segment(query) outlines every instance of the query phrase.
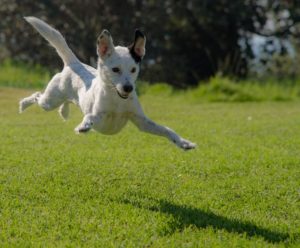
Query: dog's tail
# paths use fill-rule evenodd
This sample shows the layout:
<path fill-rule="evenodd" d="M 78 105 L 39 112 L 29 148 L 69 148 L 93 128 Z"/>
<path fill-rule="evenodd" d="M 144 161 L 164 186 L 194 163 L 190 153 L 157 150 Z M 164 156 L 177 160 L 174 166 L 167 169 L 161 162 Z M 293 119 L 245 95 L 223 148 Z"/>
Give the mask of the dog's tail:
<path fill-rule="evenodd" d="M 54 47 L 59 55 L 62 59 L 63 61 L 65 66 L 74 63 L 79 62 L 78 58 L 75 55 L 68 46 L 64 38 L 61 34 L 60 32 L 53 28 L 43 21 L 35 17 L 24 17 L 26 21 L 30 23 L 50 44 Z"/>

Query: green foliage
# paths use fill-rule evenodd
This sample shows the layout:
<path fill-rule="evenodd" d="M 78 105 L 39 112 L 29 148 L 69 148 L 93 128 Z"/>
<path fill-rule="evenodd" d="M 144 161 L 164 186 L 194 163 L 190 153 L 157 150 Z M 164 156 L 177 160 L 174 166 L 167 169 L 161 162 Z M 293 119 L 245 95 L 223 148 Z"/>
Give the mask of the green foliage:
<path fill-rule="evenodd" d="M 218 77 L 214 77 L 206 84 L 201 85 L 197 88 L 189 91 L 188 94 L 194 101 L 200 101 L 223 102 L 238 102 L 261 101 L 290 101 L 294 100 L 299 99 L 300 95 L 300 85 L 279 84 L 278 82 L 274 81 L 270 81 L 265 83 L 261 83 L 249 81 L 245 81 L 235 82 L 227 78 Z"/>
<path fill-rule="evenodd" d="M 265 80 L 265 83 L 248 80 L 236 82 L 235 81 L 225 77 L 216 76 L 212 78 L 206 83 L 195 88 L 184 91 L 185 90 L 177 90 L 168 84 L 160 82 L 158 83 L 152 84 L 142 81 L 137 82 L 138 95 L 150 94 L 151 95 L 159 95 L 163 97 L 175 96 L 184 100 L 184 101 L 199 102 L 239 102 L 262 101 L 289 101 L 298 100 L 300 97 L 300 82 L 287 80 L 281 80 L 280 83 L 275 80 Z M 10 61 L 5 61 L 0 67 L 0 86 L 9 86 L 21 88 L 45 88 L 51 77 L 51 74 L 44 68 L 38 65 L 33 66 L 22 64 L 17 64 Z"/>
<path fill-rule="evenodd" d="M 0 64 L 0 86 L 7 86 L 23 88 L 42 88 L 48 83 L 50 79 L 50 75 L 49 71 L 39 65 L 28 65 L 20 63 L 15 63 L 9 60 L 7 60 Z"/>
<path fill-rule="evenodd" d="M 175 96 L 182 99 L 184 101 L 188 101 L 196 103 L 205 102 L 249 102 L 258 101 L 256 102 L 265 101 L 292 101 L 300 99 L 300 84 L 289 81 L 282 81 L 280 85 L 276 80 L 269 80 L 264 83 L 261 83 L 249 80 L 237 82 L 229 78 L 216 76 L 204 84 L 202 84 L 196 88 L 190 89 L 185 91 L 181 90 L 176 90 L 165 83 L 161 83 L 150 85 L 148 83 L 144 82 L 138 84 L 139 94 L 141 95 L 145 94 L 156 95 Z"/>
<path fill-rule="evenodd" d="M 146 94 L 170 96 L 174 91 L 174 89 L 171 85 L 161 82 L 156 83 L 151 85 L 148 82 L 138 81 L 137 86 L 138 94 L 141 95 Z"/>
<path fill-rule="evenodd" d="M 199 87 L 191 92 L 190 91 L 191 96 L 195 99 L 213 101 L 242 101 L 240 102 L 247 101 L 256 101 L 260 100 L 258 96 L 253 92 L 248 89 L 245 84 L 241 85 L 234 83 L 230 79 L 217 77 L 214 78 L 208 83 Z"/>
<path fill-rule="evenodd" d="M 46 112 L 33 106 L 20 116 L 17 112 L 17 103 L 20 98 L 28 96 L 33 91 L 0 88 L 0 128 L 1 132 L 0 155 L 0 247 L 193 247 L 299 247 L 300 207 L 299 196 L 300 102 L 260 103 L 207 103 L 198 104 L 182 101 L 181 97 L 142 95 L 141 100 L 147 115 L 159 123 L 167 125 L 198 144 L 197 150 L 183 152 L 165 139 L 142 133 L 130 124 L 118 135 L 106 136 L 93 132 L 86 135 L 75 135 L 73 129 L 82 120 L 82 115 L 76 108 L 71 108 L 71 120 L 62 122 L 56 111 Z"/>
<path fill-rule="evenodd" d="M 271 55 L 264 55 L 269 57 L 265 60 L 263 57 L 264 65 L 258 64 L 256 65 L 256 69 L 259 65 L 260 69 L 253 70 L 252 74 L 255 78 L 259 78 L 261 80 L 268 80 L 269 78 L 273 78 L 280 82 L 288 80 L 292 82 L 297 80 L 300 76 L 300 48 L 299 39 L 294 39 L 289 43 L 291 51 L 287 54 L 275 53 Z"/>
<path fill-rule="evenodd" d="M 104 28 L 110 30 L 116 44 L 129 46 L 133 41 L 134 29 L 141 28 L 147 36 L 147 53 L 145 57 L 143 80 L 154 82 L 162 80 L 177 87 L 184 88 L 189 85 L 196 86 L 200 80 L 205 80 L 219 72 L 229 76 L 244 77 L 249 70 L 249 61 L 253 59 L 252 40 L 254 34 L 280 39 L 299 36 L 297 25 L 300 21 L 299 6 L 296 1 L 283 1 L 279 0 L 265 1 L 259 0 L 243 1 L 221 0 L 188 0 L 184 1 L 172 0 L 158 1 L 160 0 L 143 1 L 123 0 L 97 1 L 61 0 L 39 1 L 0 0 L 0 14 L 1 18 L 0 27 L 1 32 L 0 41 L 0 59 L 9 58 L 35 63 L 44 63 L 56 69 L 61 68 L 61 63 L 56 53 L 51 48 L 47 47 L 46 42 L 22 17 L 28 15 L 34 15 L 41 18 L 57 28 L 66 38 L 68 43 L 77 56 L 84 62 L 89 64 L 96 59 L 95 45 L 97 37 Z M 269 22 L 274 24 L 270 30 L 267 24 Z M 285 47 L 283 42 L 276 47 Z M 265 52 L 270 54 L 269 48 Z"/>

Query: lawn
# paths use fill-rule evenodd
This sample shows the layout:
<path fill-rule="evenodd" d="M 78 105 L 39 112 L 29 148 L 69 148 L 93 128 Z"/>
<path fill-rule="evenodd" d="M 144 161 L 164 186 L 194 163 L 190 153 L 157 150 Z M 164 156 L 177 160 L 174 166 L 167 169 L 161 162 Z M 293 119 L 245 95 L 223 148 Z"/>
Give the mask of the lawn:
<path fill-rule="evenodd" d="M 183 96 L 164 96 L 152 94 L 142 94 L 141 101 L 147 115 L 157 122 L 171 127 L 183 136 L 198 144 L 197 150 L 183 152 L 165 139 L 141 133 L 131 123 L 117 136 L 105 136 L 94 132 L 84 135 L 76 135 L 72 129 L 81 121 L 81 114 L 76 108 L 72 108 L 70 121 L 63 122 L 55 111 L 47 113 L 35 106 L 25 111 L 22 115 L 18 114 L 18 101 L 33 91 L 22 89 L 0 88 L 0 247 L 81 247 L 287 247 L 300 247 L 300 102 L 204 103 L 185 101 Z"/>

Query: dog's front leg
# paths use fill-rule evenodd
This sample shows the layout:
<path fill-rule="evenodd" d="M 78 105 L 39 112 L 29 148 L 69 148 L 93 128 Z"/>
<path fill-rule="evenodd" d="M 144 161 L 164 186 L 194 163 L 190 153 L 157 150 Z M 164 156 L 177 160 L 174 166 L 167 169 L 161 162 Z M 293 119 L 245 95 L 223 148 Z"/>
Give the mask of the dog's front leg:
<path fill-rule="evenodd" d="M 167 138 L 174 143 L 179 147 L 185 150 L 187 150 L 192 149 L 196 147 L 196 144 L 193 143 L 185 139 L 184 139 L 178 135 L 171 129 L 167 127 L 159 125 L 154 122 L 146 117 L 147 116 L 134 115 L 131 120 L 139 129 L 141 131 L 147 132 L 156 135 L 162 136 Z"/>
<path fill-rule="evenodd" d="M 91 129 L 93 125 L 99 122 L 100 122 L 100 115 L 86 114 L 88 115 L 85 115 L 82 122 L 75 128 L 75 132 L 78 133 L 83 133 L 87 132 Z"/>
<path fill-rule="evenodd" d="M 85 133 L 89 131 L 92 127 L 100 122 L 103 115 L 103 113 L 99 110 L 100 102 L 100 98 L 98 97 L 99 98 L 95 97 L 97 98 L 92 98 L 94 104 L 91 112 L 85 115 L 81 123 L 75 128 L 75 132 L 78 133 Z"/>

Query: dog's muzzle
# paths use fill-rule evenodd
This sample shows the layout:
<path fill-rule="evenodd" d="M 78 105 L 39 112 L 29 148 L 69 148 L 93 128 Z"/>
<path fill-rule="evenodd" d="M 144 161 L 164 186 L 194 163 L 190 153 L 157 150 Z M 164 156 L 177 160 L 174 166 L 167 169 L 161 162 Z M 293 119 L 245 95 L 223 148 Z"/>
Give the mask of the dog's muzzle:
<path fill-rule="evenodd" d="M 117 90 L 116 89 L 118 96 L 119 94 L 119 98 L 120 97 L 123 99 L 127 99 L 129 96 L 129 94 L 122 94 Z"/>
<path fill-rule="evenodd" d="M 133 90 L 133 86 L 130 84 L 128 83 L 122 86 L 123 90 L 124 93 L 120 93 L 120 92 L 117 88 L 117 92 L 120 97 L 124 99 L 126 99 L 130 96 L 129 95 Z"/>

